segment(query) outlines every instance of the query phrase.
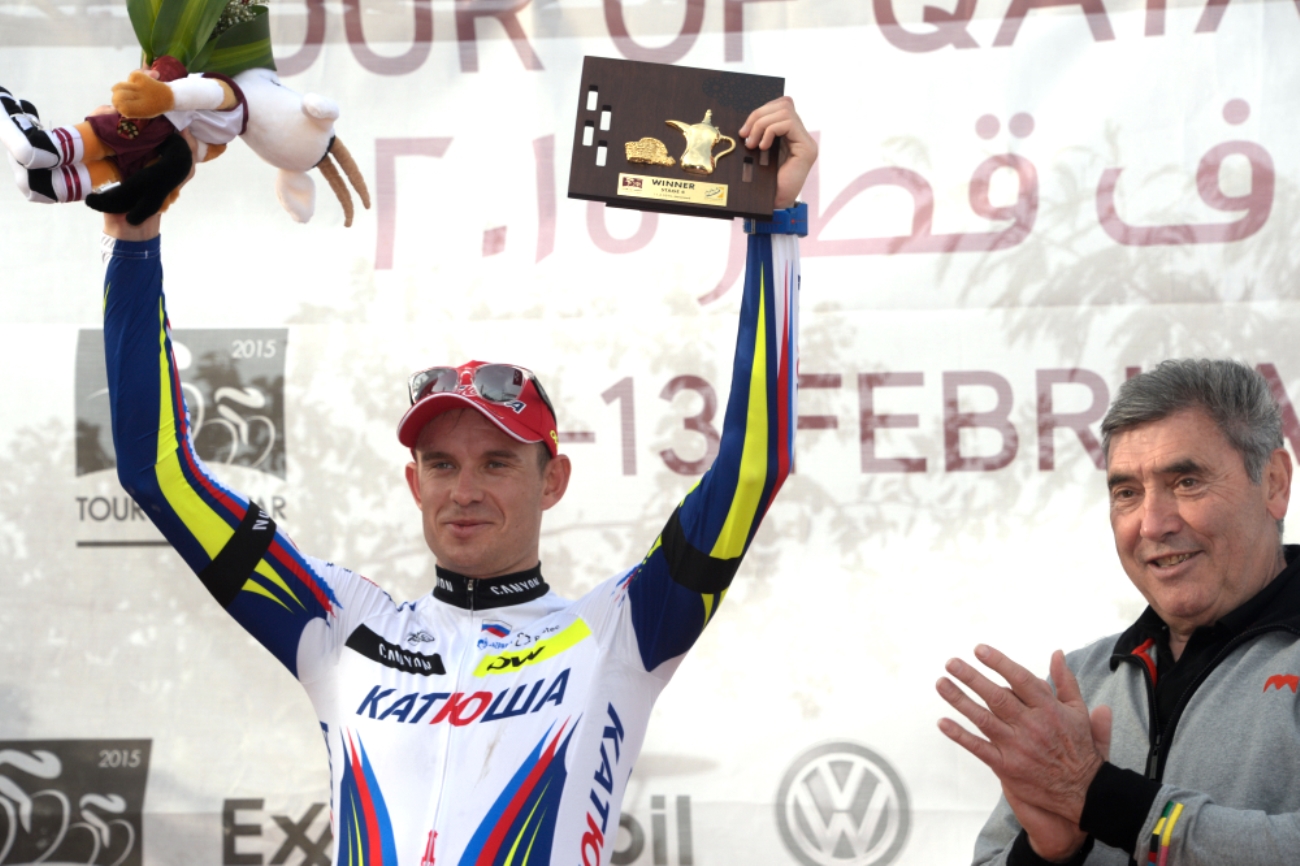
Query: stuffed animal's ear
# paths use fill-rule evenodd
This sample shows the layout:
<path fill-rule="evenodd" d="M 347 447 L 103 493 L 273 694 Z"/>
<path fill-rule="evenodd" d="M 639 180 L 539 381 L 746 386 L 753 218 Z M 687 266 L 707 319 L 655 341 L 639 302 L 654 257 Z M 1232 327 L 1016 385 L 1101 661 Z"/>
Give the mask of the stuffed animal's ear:
<path fill-rule="evenodd" d="M 320 120 L 333 121 L 338 119 L 340 115 L 340 110 L 337 102 L 321 95 L 313 93 L 305 93 L 303 97 L 303 110 L 307 115 Z"/>
<path fill-rule="evenodd" d="M 315 194 L 315 186 L 313 180 L 305 173 L 280 169 L 277 175 L 276 184 L 276 194 L 283 207 L 295 221 L 302 223 L 309 221 L 314 212 Z"/>

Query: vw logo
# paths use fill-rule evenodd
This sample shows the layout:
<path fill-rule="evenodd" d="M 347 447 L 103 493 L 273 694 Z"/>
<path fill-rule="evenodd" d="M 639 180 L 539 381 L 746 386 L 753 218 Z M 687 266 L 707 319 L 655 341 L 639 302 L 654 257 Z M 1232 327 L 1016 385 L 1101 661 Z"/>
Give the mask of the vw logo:
<path fill-rule="evenodd" d="M 797 758 L 782 779 L 777 797 L 777 821 L 784 844 L 803 866 L 884 866 L 896 859 L 905 844 L 910 822 L 908 797 L 899 775 L 879 754 L 852 742 L 833 742 L 814 747 Z"/>

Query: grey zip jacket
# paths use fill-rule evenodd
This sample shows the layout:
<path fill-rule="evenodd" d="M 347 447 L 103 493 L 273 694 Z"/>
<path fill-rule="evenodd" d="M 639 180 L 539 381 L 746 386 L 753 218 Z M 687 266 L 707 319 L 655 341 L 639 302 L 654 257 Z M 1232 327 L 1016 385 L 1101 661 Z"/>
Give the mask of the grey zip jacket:
<path fill-rule="evenodd" d="M 1216 639 L 1222 645 L 1181 694 L 1160 731 L 1154 727 L 1156 652 L 1148 636 L 1161 623 L 1150 608 L 1125 633 L 1108 637 L 1066 656 L 1088 706 L 1110 705 L 1114 718 L 1109 759 L 1090 786 L 1080 827 L 1091 834 L 1087 843 L 1068 863 L 1092 866 L 1124 866 L 1139 862 L 1162 866 L 1271 866 L 1300 862 L 1300 590 L 1300 546 L 1286 546 L 1287 568 L 1254 598 L 1218 621 Z M 1002 798 L 977 838 L 973 862 L 978 866 L 1036 866 L 1047 862 L 1035 854 L 1007 802 Z"/>

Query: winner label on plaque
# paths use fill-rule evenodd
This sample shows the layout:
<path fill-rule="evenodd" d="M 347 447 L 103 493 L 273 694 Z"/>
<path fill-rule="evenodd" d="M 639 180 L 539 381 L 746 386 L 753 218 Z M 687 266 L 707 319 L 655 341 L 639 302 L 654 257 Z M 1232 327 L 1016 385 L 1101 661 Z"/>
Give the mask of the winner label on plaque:
<path fill-rule="evenodd" d="M 569 197 L 604 202 L 607 206 L 729 219 L 735 217 L 770 220 L 774 209 L 779 142 L 767 151 L 747 149 L 738 131 L 753 110 L 782 95 L 785 81 L 781 78 L 588 56 L 584 61 L 568 192 Z"/>
<path fill-rule="evenodd" d="M 620 173 L 617 195 L 666 202 L 674 202 L 723 208 L 727 207 L 728 187 L 724 184 L 686 180 L 678 180 L 642 175 Z"/>

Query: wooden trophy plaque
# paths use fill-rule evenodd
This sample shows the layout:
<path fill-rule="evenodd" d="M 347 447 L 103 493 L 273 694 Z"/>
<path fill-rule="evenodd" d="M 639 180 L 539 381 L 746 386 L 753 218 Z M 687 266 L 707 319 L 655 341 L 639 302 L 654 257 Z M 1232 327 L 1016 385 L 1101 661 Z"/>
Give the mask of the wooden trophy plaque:
<path fill-rule="evenodd" d="M 587 56 L 584 60 L 568 191 L 568 197 L 603 202 L 609 206 L 713 218 L 771 219 L 774 210 L 779 140 L 767 151 L 747 149 L 737 132 L 752 110 L 784 94 L 784 78 Z"/>

